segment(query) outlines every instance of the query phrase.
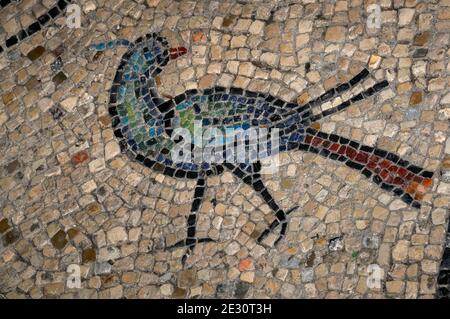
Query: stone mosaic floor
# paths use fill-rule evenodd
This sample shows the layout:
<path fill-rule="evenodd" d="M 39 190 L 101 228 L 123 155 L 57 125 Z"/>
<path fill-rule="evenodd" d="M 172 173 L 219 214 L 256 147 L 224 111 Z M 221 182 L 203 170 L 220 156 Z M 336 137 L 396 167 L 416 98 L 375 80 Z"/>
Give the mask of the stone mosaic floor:
<path fill-rule="evenodd" d="M 449 298 L 450 283 L 450 238 L 448 234 L 448 209 L 450 201 L 449 77 L 450 1 L 380 0 L 200 1 L 130 0 L 107 1 L 1 0 L 0 11 L 0 297 L 9 298 Z M 207 125 L 277 126 L 286 133 L 277 173 L 260 175 L 254 166 L 172 166 L 162 137 L 171 134 L 178 116 L 182 126 L 189 127 L 195 118 Z M 81 26 L 71 25 L 79 8 Z M 148 120 L 152 114 L 162 114 L 158 120 Z"/>

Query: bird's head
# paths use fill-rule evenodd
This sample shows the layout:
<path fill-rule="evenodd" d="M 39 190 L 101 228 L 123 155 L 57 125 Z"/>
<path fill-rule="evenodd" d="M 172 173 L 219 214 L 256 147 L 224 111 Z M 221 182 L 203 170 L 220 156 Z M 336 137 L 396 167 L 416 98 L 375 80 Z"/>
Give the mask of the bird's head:
<path fill-rule="evenodd" d="M 188 50 L 184 47 L 171 47 L 168 42 L 166 38 L 156 33 L 151 33 L 153 34 L 149 34 L 143 38 L 144 50 L 144 54 L 147 60 L 153 60 L 161 66 L 165 65 L 171 60 L 177 59 L 177 58 L 186 54 Z"/>

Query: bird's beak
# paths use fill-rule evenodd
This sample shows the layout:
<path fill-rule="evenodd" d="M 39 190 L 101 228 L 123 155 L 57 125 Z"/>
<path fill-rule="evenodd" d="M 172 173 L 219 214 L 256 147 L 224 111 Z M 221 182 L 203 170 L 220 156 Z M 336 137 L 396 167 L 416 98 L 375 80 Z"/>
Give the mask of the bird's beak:
<path fill-rule="evenodd" d="M 169 49 L 170 59 L 174 60 L 175 59 L 187 53 L 187 49 L 184 47 L 178 47 L 176 48 L 171 48 Z"/>

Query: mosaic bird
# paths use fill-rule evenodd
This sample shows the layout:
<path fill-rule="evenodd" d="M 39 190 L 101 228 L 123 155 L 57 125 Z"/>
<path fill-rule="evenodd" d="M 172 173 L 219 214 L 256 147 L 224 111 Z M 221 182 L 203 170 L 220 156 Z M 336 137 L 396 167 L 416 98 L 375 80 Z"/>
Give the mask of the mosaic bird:
<path fill-rule="evenodd" d="M 166 39 L 158 34 L 152 33 L 138 39 L 133 43 L 126 40 L 118 40 L 92 45 L 93 49 L 100 51 L 123 45 L 129 49 L 123 56 L 117 71 L 110 91 L 109 110 L 115 135 L 123 152 L 131 158 L 156 171 L 171 177 L 193 179 L 197 180 L 191 209 L 187 219 L 187 237 L 169 248 L 186 247 L 187 251 L 181 260 L 183 264 L 190 253 L 198 243 L 214 241 L 209 238 L 196 238 L 197 214 L 205 194 L 207 176 L 218 175 L 227 169 L 257 192 L 272 210 L 275 216 L 273 223 L 262 232 L 257 240 L 260 244 L 276 227 L 281 226 L 275 245 L 285 236 L 288 223 L 287 216 L 298 207 L 285 211 L 277 204 L 261 178 L 261 164 L 259 160 L 253 162 L 247 161 L 237 163 L 227 160 L 217 163 L 204 161 L 199 163 L 189 161 L 181 162 L 173 160 L 171 150 L 179 144 L 183 144 L 182 138 L 173 138 L 176 128 L 184 128 L 195 135 L 195 124 L 200 122 L 203 128 L 216 128 L 222 131 L 229 128 L 247 130 L 254 128 L 266 128 L 271 135 L 275 128 L 279 133 L 278 151 L 300 150 L 319 154 L 330 159 L 339 161 L 356 170 L 385 190 L 391 191 L 409 205 L 418 208 L 425 190 L 431 186 L 433 173 L 414 165 L 394 154 L 380 149 L 364 145 L 333 134 L 327 134 L 311 127 L 311 123 L 347 108 L 352 104 L 369 97 L 387 87 L 388 81 L 380 82 L 334 107 L 323 108 L 332 99 L 354 88 L 370 74 L 366 68 L 348 82 L 329 90 L 318 98 L 303 105 L 287 102 L 266 93 L 253 92 L 237 88 L 214 87 L 203 90 L 189 90 L 167 101 L 158 95 L 155 78 L 169 61 L 188 53 L 185 47 L 170 48 Z M 214 141 L 225 151 L 234 144 L 225 139 Z M 191 151 L 196 146 L 191 142 Z"/>

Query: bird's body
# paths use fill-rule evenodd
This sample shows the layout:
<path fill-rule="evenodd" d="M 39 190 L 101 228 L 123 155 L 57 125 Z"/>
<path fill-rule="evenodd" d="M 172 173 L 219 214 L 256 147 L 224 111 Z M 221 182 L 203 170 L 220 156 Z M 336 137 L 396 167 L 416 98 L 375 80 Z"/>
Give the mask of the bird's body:
<path fill-rule="evenodd" d="M 228 169 L 258 192 L 272 209 L 277 218 L 267 230 L 262 233 L 261 240 L 278 225 L 282 226 L 280 240 L 287 228 L 286 215 L 291 211 L 285 212 L 277 205 L 260 178 L 260 156 L 257 160 L 247 157 L 241 162 L 230 161 L 225 152 L 234 145 L 235 139 L 228 139 L 226 132 L 256 130 L 265 132 L 271 137 L 278 132 L 277 152 L 296 150 L 310 151 L 344 163 L 348 166 L 358 170 L 386 190 L 390 190 L 409 204 L 417 207 L 425 189 L 431 185 L 431 173 L 400 159 L 397 155 L 371 147 L 331 134 L 326 134 L 309 127 L 312 122 L 346 108 L 350 105 L 374 94 L 389 85 L 385 80 L 334 107 L 324 110 L 320 113 L 314 113 L 313 108 L 321 105 L 339 94 L 352 88 L 368 76 L 368 71 L 364 70 L 348 82 L 328 91 L 319 98 L 304 105 L 286 102 L 269 94 L 233 88 L 214 87 L 203 90 L 189 90 L 169 100 L 162 99 L 157 92 L 155 78 L 169 61 L 185 53 L 185 48 L 169 49 L 166 40 L 156 34 L 150 34 L 132 43 L 122 40 L 92 46 L 99 51 L 119 45 L 129 47 L 128 51 L 122 58 L 111 89 L 109 110 L 115 134 L 119 141 L 122 151 L 149 168 L 172 177 L 198 179 L 191 213 L 188 218 L 188 238 L 178 243 L 192 249 L 196 243 L 210 240 L 195 238 L 195 216 L 204 194 L 206 176 L 220 173 Z M 210 144 L 223 153 L 220 161 L 205 160 L 195 161 L 192 157 L 174 158 L 173 149 L 186 144 L 186 139 L 177 138 L 180 128 L 195 138 L 188 143 L 189 149 L 194 152 L 197 146 Z M 273 143 L 264 139 L 265 149 L 264 156 L 271 156 Z M 246 150 L 254 146 L 247 140 Z M 257 140 L 256 145 L 261 148 L 263 143 Z"/>
<path fill-rule="evenodd" d="M 285 117 L 279 108 L 273 105 L 274 98 L 271 96 L 238 89 L 231 89 L 217 87 L 201 92 L 194 90 L 188 91 L 159 105 L 157 109 L 162 113 L 146 119 L 143 112 L 135 112 L 130 103 L 125 103 L 123 108 L 124 114 L 121 118 L 121 124 L 128 124 L 131 129 L 123 134 L 132 150 L 171 169 L 189 172 L 197 172 L 210 170 L 214 164 L 204 160 L 200 162 L 186 161 L 180 162 L 173 159 L 170 151 L 175 145 L 172 134 L 177 129 L 181 128 L 186 130 L 193 138 L 199 134 L 202 145 L 210 143 L 217 147 L 223 146 L 224 150 L 234 142 L 225 136 L 227 132 L 245 132 L 251 129 L 255 129 L 261 132 L 265 130 L 269 133 L 275 129 L 279 129 L 280 139 L 279 151 L 283 151 L 297 147 L 304 138 L 305 129 L 300 120 L 309 114 L 293 114 Z M 205 137 L 207 131 L 218 132 L 221 137 Z M 267 156 L 271 155 L 269 148 Z M 195 131 L 198 126 L 200 132 Z"/>
<path fill-rule="evenodd" d="M 268 133 L 274 128 L 278 128 L 280 132 L 280 152 L 296 146 L 292 144 L 289 148 L 288 143 L 301 142 L 305 134 L 304 126 L 301 122 L 310 115 L 309 109 L 305 108 L 287 116 L 287 110 L 294 110 L 298 105 L 294 103 L 287 103 L 270 95 L 233 88 L 214 87 L 203 91 L 190 90 L 183 93 L 170 100 L 164 101 L 158 96 L 153 74 L 157 73 L 159 69 L 154 67 L 154 56 L 144 51 L 145 41 L 142 46 L 131 50 L 132 54 L 125 55 L 115 78 L 111 94 L 113 125 L 121 128 L 115 132 L 122 141 L 122 147 L 128 151 L 134 153 L 136 157 L 147 159 L 147 167 L 152 163 L 156 170 L 160 169 L 164 166 L 163 172 L 169 173 L 173 172 L 179 177 L 197 178 L 199 172 L 212 170 L 213 163 L 207 161 L 197 162 L 188 161 L 182 162 L 174 161 L 169 150 L 173 148 L 175 143 L 172 137 L 172 132 L 178 128 L 183 128 L 187 130 L 194 136 L 195 126 L 199 124 L 202 128 L 201 137 L 208 130 L 218 130 L 223 133 L 232 130 L 265 129 Z M 229 141 L 224 137 L 221 141 L 215 140 L 215 146 L 225 146 Z M 271 155 L 269 148 L 267 156 Z M 211 142 L 204 140 L 204 144 Z M 160 64 L 164 64 L 164 59 Z"/>

